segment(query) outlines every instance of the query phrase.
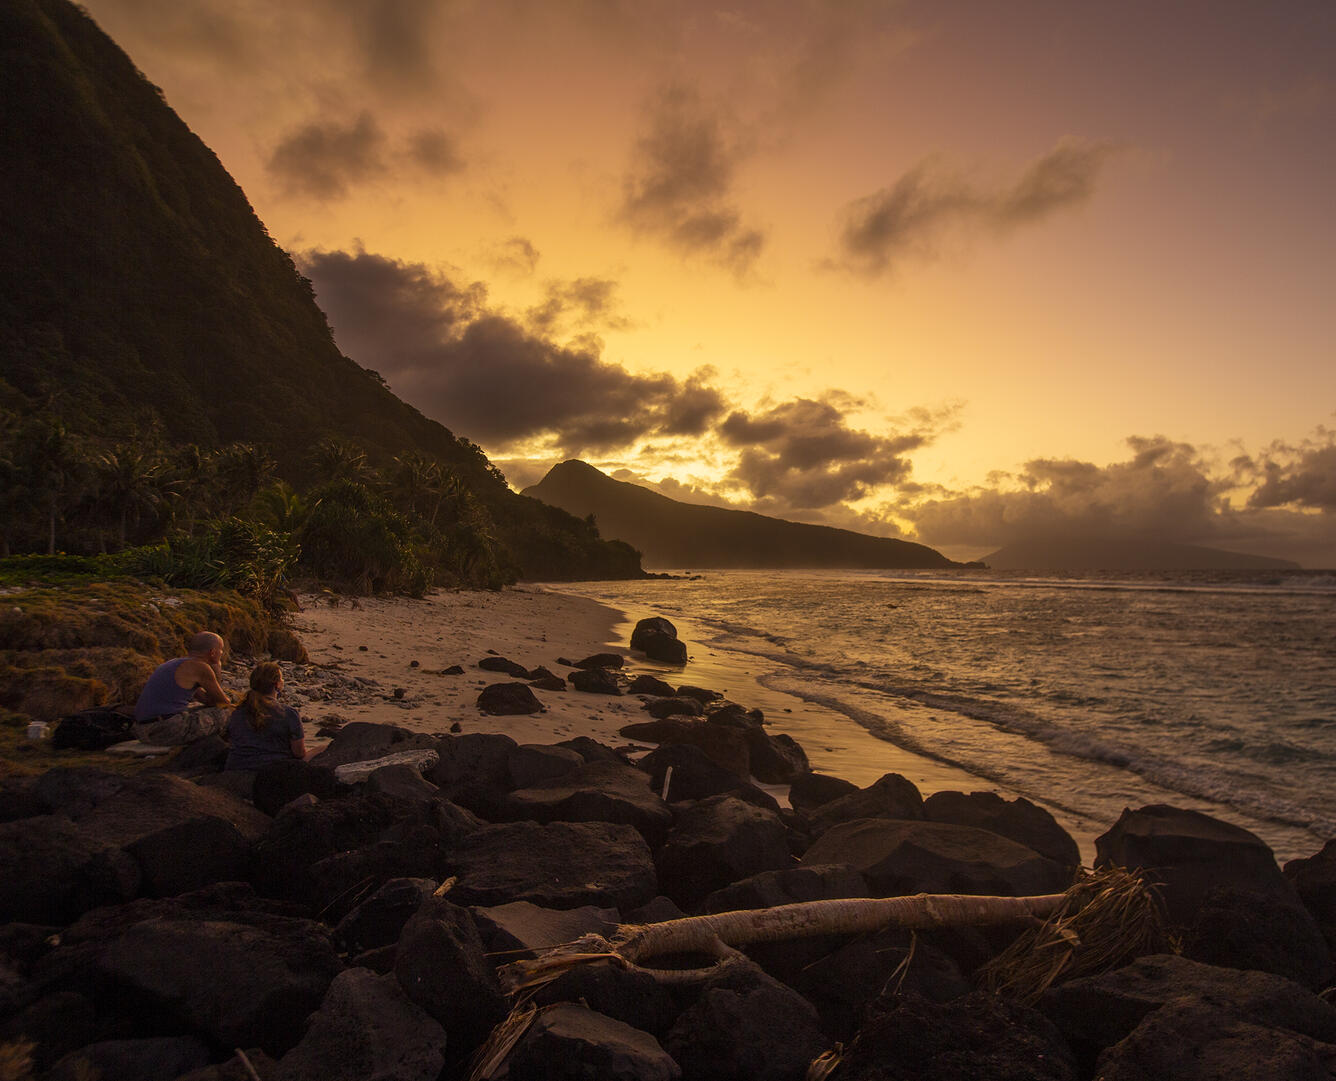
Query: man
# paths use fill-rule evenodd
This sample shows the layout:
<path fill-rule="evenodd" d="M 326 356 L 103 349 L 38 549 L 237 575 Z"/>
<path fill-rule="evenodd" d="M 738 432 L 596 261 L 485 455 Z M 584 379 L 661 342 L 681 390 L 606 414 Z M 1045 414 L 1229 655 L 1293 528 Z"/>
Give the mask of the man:
<path fill-rule="evenodd" d="M 231 708 L 230 700 L 220 681 L 224 643 L 221 636 L 202 630 L 189 639 L 187 656 L 169 660 L 158 666 L 149 678 L 136 703 L 132 730 L 136 738 L 145 743 L 161 746 L 175 746 L 192 742 L 205 736 L 225 731 Z"/>

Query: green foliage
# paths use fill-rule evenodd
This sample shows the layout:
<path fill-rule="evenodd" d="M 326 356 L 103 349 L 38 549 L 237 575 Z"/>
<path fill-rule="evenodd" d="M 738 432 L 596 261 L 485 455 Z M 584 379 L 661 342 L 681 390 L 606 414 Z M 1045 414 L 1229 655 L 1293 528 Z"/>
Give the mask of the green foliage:
<path fill-rule="evenodd" d="M 229 517 L 213 523 L 199 535 L 177 535 L 160 544 L 131 550 L 117 557 L 117 563 L 126 573 L 141 577 L 158 579 L 171 586 L 201 589 L 231 589 L 243 595 L 254 596 L 267 605 L 276 605 L 288 572 L 297 560 L 297 549 L 290 535 L 275 532 L 257 523 Z"/>
<path fill-rule="evenodd" d="M 296 538 L 301 550 L 301 566 L 307 572 L 364 593 L 391 591 L 420 595 L 432 584 L 430 571 L 421 564 L 412 546 L 410 524 L 387 502 L 357 481 L 345 479 L 324 485 L 310 492 L 310 508 Z"/>

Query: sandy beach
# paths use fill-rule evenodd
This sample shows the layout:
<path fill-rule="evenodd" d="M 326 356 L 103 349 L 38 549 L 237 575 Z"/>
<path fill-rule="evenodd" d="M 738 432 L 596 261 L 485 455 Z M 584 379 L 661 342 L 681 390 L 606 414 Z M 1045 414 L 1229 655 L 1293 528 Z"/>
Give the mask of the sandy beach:
<path fill-rule="evenodd" d="M 561 661 L 575 662 L 596 652 L 615 651 L 626 657 L 625 673 L 655 675 L 674 685 L 690 684 L 718 691 L 734 702 L 763 711 L 771 734 L 788 733 L 804 747 L 814 768 L 865 786 L 889 771 L 903 773 L 926 795 L 943 789 L 976 790 L 988 786 L 977 777 L 881 741 L 827 708 L 763 686 L 751 672 L 749 658 L 698 645 L 689 622 L 673 617 L 690 654 L 684 668 L 657 663 L 629 650 L 629 635 L 636 621 L 657 612 L 623 612 L 552 586 L 528 584 L 495 592 L 435 591 L 423 599 L 335 597 L 331 594 L 304 595 L 293 625 L 310 654 L 311 665 L 297 665 L 284 692 L 306 722 L 309 746 L 321 747 L 320 722 L 373 721 L 429 733 L 503 732 L 521 743 L 549 743 L 584 735 L 614 747 L 637 746 L 618 734 L 623 726 L 648 719 L 637 695 L 615 697 L 574 691 L 536 691 L 546 710 L 530 716 L 490 716 L 476 708 L 481 689 L 510 677 L 476 667 L 489 654 L 501 655 L 531 669 L 543 664 L 561 676 L 569 670 Z M 783 801 L 785 789 L 764 785 Z M 454 665 L 463 669 L 462 674 L 444 674 Z M 1077 837 L 1085 851 L 1090 839 Z"/>

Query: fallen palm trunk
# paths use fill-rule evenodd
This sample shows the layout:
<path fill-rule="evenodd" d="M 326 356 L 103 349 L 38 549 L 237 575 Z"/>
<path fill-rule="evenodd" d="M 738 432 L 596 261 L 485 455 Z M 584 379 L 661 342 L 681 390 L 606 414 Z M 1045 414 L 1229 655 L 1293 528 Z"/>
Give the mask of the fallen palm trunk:
<path fill-rule="evenodd" d="M 538 986 L 576 965 L 607 961 L 630 968 L 650 968 L 644 962 L 671 955 L 707 955 L 721 959 L 705 969 L 653 969 L 653 975 L 662 982 L 696 982 L 735 956 L 738 946 L 823 935 L 860 934 L 894 926 L 910 930 L 986 925 L 1049 917 L 1061 907 L 1068 894 L 1021 897 L 921 894 L 901 897 L 826 900 L 684 918 L 650 925 L 622 925 L 611 941 L 590 935 L 536 959 L 506 966 L 506 974 L 515 991 Z"/>
<path fill-rule="evenodd" d="M 521 1037 L 534 1015 L 526 995 L 576 966 L 603 962 L 648 972 L 661 983 L 701 983 L 741 957 L 737 946 L 822 935 L 867 933 L 893 926 L 908 930 L 994 925 L 1027 919 L 1036 925 L 987 966 L 983 974 L 988 989 L 1029 1002 L 1045 989 L 1074 975 L 1106 971 L 1141 955 L 1175 947 L 1166 934 L 1159 907 L 1140 875 L 1116 867 L 1081 876 L 1065 893 L 1024 897 L 922 894 L 902 897 L 827 900 L 682 918 L 653 925 L 621 925 L 610 941 L 594 935 L 554 948 L 538 959 L 506 965 L 501 971 L 520 1002 L 477 1054 L 471 1081 L 486 1079 Z M 695 954 L 720 958 L 711 967 L 693 969 L 650 968 L 642 963 L 658 958 Z M 839 1064 L 838 1051 L 813 1062 L 812 1078 L 823 1078 Z"/>

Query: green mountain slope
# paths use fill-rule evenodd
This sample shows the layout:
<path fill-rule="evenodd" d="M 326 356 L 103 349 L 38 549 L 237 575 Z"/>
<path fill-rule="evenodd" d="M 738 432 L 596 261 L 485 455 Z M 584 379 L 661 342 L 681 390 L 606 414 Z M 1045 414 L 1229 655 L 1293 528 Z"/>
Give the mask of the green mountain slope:
<path fill-rule="evenodd" d="M 680 502 L 630 483 L 614 480 L 582 461 L 570 460 L 556 466 L 538 483 L 523 492 L 580 516 L 594 515 L 602 535 L 622 539 L 640 550 L 647 566 L 682 568 L 938 568 L 958 565 L 928 546 L 894 539 L 876 537 L 836 528 L 792 522 L 743 511 Z"/>
<path fill-rule="evenodd" d="M 307 282 L 272 240 L 233 179 L 125 55 L 82 10 L 65 0 L 6 0 L 0 7 L 0 310 L 0 403 L 21 410 L 41 403 L 74 430 L 124 440 L 158 420 L 170 442 L 215 446 L 240 440 L 262 444 L 275 457 L 282 475 L 297 483 L 313 482 L 308 450 L 325 435 L 361 444 L 375 461 L 416 450 L 454 469 L 484 504 L 528 578 L 638 574 L 634 554 L 598 540 L 582 524 L 514 495 L 478 448 L 394 397 L 378 376 L 341 355 Z"/>

